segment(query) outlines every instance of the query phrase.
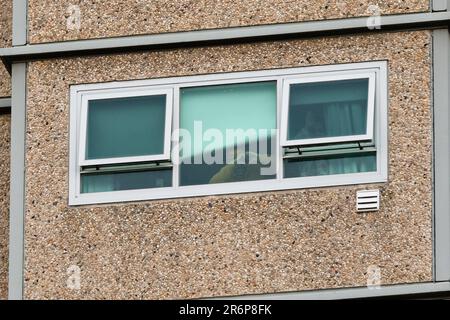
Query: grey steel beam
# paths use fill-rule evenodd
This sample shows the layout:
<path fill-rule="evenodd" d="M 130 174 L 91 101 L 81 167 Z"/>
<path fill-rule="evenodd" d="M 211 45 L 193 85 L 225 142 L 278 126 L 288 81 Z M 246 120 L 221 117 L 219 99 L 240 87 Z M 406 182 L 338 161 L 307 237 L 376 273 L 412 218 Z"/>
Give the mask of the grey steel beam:
<path fill-rule="evenodd" d="M 433 0 L 432 7 L 432 11 L 436 11 L 434 12 L 441 11 L 446 11 L 448 7 L 448 0 Z"/>
<path fill-rule="evenodd" d="M 450 114 L 449 110 L 450 102 L 450 33 L 446 30 L 435 30 L 433 33 L 433 55 L 434 99 L 434 225 L 435 281 L 450 281 Z"/>
<path fill-rule="evenodd" d="M 181 47 L 219 43 L 242 42 L 299 37 L 305 37 L 354 33 L 372 32 L 418 28 L 425 28 L 448 27 L 450 23 L 450 12 L 429 12 L 423 13 L 381 16 L 381 30 L 372 30 L 367 27 L 367 17 L 280 24 L 242 27 L 157 34 L 71 41 L 65 42 L 47 43 L 0 49 L 0 56 L 8 68 L 11 63 L 39 59 L 67 56 L 78 56 L 94 54 L 123 53 L 129 51 L 143 50 L 172 47 Z"/>
<path fill-rule="evenodd" d="M 0 98 L 0 108 L 10 108 L 11 106 L 11 98 Z"/>
<path fill-rule="evenodd" d="M 322 300 L 336 300 L 351 299 L 370 298 L 396 296 L 403 296 L 420 294 L 441 293 L 450 292 L 450 282 L 443 282 L 441 283 L 425 283 L 409 284 L 386 286 L 382 286 L 378 288 L 373 287 L 373 288 L 366 287 L 323 290 L 286 293 L 242 296 L 237 297 L 217 298 L 217 300 L 225 299 L 240 300 Z"/>
<path fill-rule="evenodd" d="M 27 12 L 28 0 L 13 0 L 13 6 L 12 39 L 12 46 L 21 46 L 27 44 Z"/>
<path fill-rule="evenodd" d="M 24 201 L 25 197 L 25 141 L 26 119 L 26 71 L 27 67 L 26 63 L 12 64 L 12 86 L 11 131 L 11 161 L 10 174 L 11 178 L 10 189 L 10 211 L 9 254 L 9 272 L 8 295 L 9 299 L 14 300 L 19 300 L 23 298 L 24 247 L 24 223 L 25 205 Z"/>
<path fill-rule="evenodd" d="M 11 111 L 11 99 L 9 98 L 0 98 L 0 115 L 7 114 L 9 114 Z"/>

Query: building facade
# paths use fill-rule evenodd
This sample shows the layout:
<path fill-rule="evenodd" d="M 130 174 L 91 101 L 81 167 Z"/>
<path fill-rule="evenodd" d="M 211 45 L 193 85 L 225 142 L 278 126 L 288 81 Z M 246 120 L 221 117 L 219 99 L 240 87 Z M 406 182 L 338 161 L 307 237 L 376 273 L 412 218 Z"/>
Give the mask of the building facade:
<path fill-rule="evenodd" d="M 84 1 L 0 0 L 0 10 L 0 174 L 0 297 L 14 299 L 177 299 L 223 297 L 318 299 L 384 296 L 450 291 L 450 163 L 449 156 L 450 4 L 443 0 L 315 1 L 156 0 Z M 231 128 L 239 133 L 231 141 L 226 138 Z"/>

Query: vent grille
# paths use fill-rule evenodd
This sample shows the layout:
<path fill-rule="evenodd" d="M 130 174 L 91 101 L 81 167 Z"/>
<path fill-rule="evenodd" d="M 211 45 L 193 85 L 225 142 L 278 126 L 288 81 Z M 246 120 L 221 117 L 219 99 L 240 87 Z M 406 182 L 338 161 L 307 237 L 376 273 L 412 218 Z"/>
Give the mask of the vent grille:
<path fill-rule="evenodd" d="M 357 194 L 357 211 L 360 212 L 364 212 L 379 211 L 380 207 L 380 191 L 378 190 L 367 190 L 363 191 L 358 191 Z"/>

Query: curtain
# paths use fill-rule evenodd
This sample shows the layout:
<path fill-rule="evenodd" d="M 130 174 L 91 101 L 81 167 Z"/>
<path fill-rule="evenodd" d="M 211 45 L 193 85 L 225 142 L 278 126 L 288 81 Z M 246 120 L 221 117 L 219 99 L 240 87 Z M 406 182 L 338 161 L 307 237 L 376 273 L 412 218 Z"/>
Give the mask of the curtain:
<path fill-rule="evenodd" d="M 293 139 L 303 139 L 323 137 L 335 137 L 360 134 L 365 132 L 366 124 L 367 110 L 366 112 L 367 101 L 357 101 L 328 103 L 310 106 L 296 106 L 302 109 L 303 124 L 298 132 L 294 135 Z M 330 156 L 312 159 L 305 159 L 296 162 L 292 161 L 286 165 L 290 168 L 286 170 L 290 175 L 302 177 L 309 176 L 331 175 L 352 173 L 376 171 L 376 156 L 364 154 L 363 156 L 353 155 Z"/>

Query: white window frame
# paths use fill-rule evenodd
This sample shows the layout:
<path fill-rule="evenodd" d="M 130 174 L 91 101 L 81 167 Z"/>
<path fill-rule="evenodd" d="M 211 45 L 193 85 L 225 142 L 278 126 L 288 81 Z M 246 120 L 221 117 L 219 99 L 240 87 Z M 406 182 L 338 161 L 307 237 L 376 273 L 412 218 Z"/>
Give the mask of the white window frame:
<path fill-rule="evenodd" d="M 70 86 L 70 140 L 69 173 L 69 205 L 74 206 L 79 205 L 98 204 L 178 198 L 230 194 L 312 188 L 381 183 L 388 182 L 388 103 L 387 62 L 382 61 L 346 64 L 257 71 L 227 73 L 193 76 L 93 84 L 76 85 Z M 179 130 L 179 96 L 180 88 L 202 86 L 269 81 L 277 81 L 277 121 L 278 129 L 282 128 L 283 83 L 289 79 L 312 78 L 337 75 L 341 76 L 374 72 L 376 85 L 375 96 L 374 134 L 373 139 L 376 148 L 377 166 L 377 171 L 373 172 L 294 178 L 284 178 L 283 165 L 284 148 L 282 144 L 282 135 L 280 130 L 276 141 L 277 171 L 276 179 L 260 181 L 254 181 L 188 186 L 179 186 L 179 154 L 173 153 L 173 187 L 118 191 L 99 193 L 81 193 L 80 182 L 81 178 L 79 161 L 80 139 L 81 108 L 83 97 L 95 94 L 103 94 L 141 92 L 146 90 L 161 89 L 173 90 L 173 104 L 170 109 L 172 113 L 172 131 Z M 171 143 L 177 143 L 176 136 Z"/>
<path fill-rule="evenodd" d="M 368 71 L 363 73 L 347 74 L 321 75 L 314 77 L 300 77 L 285 79 L 283 85 L 283 101 L 282 108 L 281 143 L 282 147 L 300 146 L 340 143 L 353 142 L 369 141 L 373 140 L 374 132 L 375 91 L 376 87 L 376 71 Z M 298 84 L 327 82 L 347 80 L 356 80 L 358 79 L 368 79 L 369 82 L 367 108 L 366 129 L 366 133 L 362 135 L 339 136 L 322 138 L 302 139 L 292 140 L 288 139 L 289 110 L 290 104 L 290 94 L 292 85 Z"/>
<path fill-rule="evenodd" d="M 157 161 L 170 160 L 171 146 L 172 119 L 173 93 L 173 89 L 153 88 L 149 88 L 144 90 L 138 89 L 130 90 L 127 92 L 114 92 L 108 91 L 97 93 L 99 92 L 88 92 L 81 95 L 80 126 L 79 153 L 79 166 L 88 166 L 130 163 Z M 85 156 L 87 136 L 87 127 L 89 108 L 89 102 L 95 100 L 150 96 L 156 96 L 159 95 L 166 95 L 164 145 L 164 149 L 162 154 L 148 155 L 128 157 L 122 157 L 87 160 Z"/>

